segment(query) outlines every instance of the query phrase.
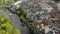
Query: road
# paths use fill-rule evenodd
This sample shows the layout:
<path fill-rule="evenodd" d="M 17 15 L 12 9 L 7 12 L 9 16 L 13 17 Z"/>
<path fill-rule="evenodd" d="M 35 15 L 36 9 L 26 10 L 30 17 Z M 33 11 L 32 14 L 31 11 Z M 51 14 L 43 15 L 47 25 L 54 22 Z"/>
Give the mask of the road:
<path fill-rule="evenodd" d="M 21 32 L 21 34 L 30 34 L 30 33 L 27 27 L 20 24 L 22 24 L 22 23 L 17 15 L 9 11 L 8 10 L 7 14 L 4 15 L 10 16 L 8 17 L 11 19 L 12 23 L 13 24 L 15 28 L 19 29 Z M 4 14 L 4 11 L 2 11 L 1 9 L 0 14 Z"/>

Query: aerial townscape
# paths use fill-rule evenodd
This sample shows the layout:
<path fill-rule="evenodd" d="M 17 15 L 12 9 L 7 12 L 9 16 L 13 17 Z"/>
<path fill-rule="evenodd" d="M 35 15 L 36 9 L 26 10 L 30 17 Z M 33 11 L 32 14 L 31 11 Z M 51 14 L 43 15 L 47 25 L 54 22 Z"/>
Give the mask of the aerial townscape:
<path fill-rule="evenodd" d="M 60 0 L 0 0 L 0 34 L 60 34 Z"/>

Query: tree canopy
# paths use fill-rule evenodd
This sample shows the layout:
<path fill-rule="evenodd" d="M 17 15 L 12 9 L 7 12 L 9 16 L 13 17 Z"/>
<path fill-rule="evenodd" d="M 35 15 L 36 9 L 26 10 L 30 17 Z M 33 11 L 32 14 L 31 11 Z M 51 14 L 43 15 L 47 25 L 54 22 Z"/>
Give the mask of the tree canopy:
<path fill-rule="evenodd" d="M 54 0 L 55 2 L 59 2 L 60 0 Z"/>
<path fill-rule="evenodd" d="M 1 9 L 6 6 L 13 2 L 17 1 L 15 0 L 0 0 L 0 9 Z"/>
<path fill-rule="evenodd" d="M 14 27 L 11 23 L 12 23 L 8 18 L 7 16 L 1 16 L 0 19 L 0 34 L 20 34 L 20 31 Z"/>

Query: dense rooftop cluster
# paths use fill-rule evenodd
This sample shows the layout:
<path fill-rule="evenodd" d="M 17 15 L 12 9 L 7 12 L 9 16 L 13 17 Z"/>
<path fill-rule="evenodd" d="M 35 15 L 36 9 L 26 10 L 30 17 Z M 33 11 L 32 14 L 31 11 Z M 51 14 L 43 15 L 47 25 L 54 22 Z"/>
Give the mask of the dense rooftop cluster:
<path fill-rule="evenodd" d="M 56 23 L 54 23 L 55 20 L 58 20 L 57 18 L 54 17 L 52 17 L 51 13 L 57 12 L 57 11 L 60 11 L 58 10 L 60 8 L 58 7 L 59 5 L 58 5 L 60 3 L 54 2 L 54 1 L 48 1 L 47 3 L 46 1 L 41 2 L 40 0 L 31 0 L 31 1 L 30 0 L 23 2 L 20 5 L 22 9 L 24 9 L 26 13 L 27 12 L 27 18 L 29 18 L 34 21 L 37 27 L 37 28 L 41 27 L 40 29 L 42 28 L 43 31 L 45 29 L 45 33 L 47 34 L 49 30 L 50 31 L 50 29 L 54 31 L 53 29 L 59 29 L 57 25 L 57 28 L 55 28 L 55 25 L 52 26 L 52 24 L 56 24 Z M 40 25 L 37 25 L 37 24 L 40 24 Z M 41 24 L 43 22 L 43 24 Z M 46 30 L 47 28 L 48 30 Z M 51 27 L 51 28 L 48 27 Z M 46 26 L 46 25 L 48 25 Z M 48 24 L 49 24 L 49 25 Z M 52 27 L 51 26 L 52 26 Z M 51 28 L 52 28 L 52 29 Z M 47 32 L 46 32 L 47 31 Z"/>
<path fill-rule="evenodd" d="M 58 1 L 58 3 L 52 0 L 21 0 L 13 3 L 12 3 L 7 7 L 6 7 L 8 10 L 9 11 L 16 14 L 20 17 L 21 22 L 27 26 L 29 28 L 30 32 L 33 32 L 33 34 L 41 34 L 39 33 L 45 34 L 54 34 L 59 33 L 60 27 L 59 28 L 60 24 L 59 26 L 60 18 L 59 19 L 60 15 L 59 17 L 60 13 L 59 15 L 60 11 L 60 3 Z M 3 5 L 7 5 L 5 4 L 7 3 L 3 4 Z M 14 0 L 13 1 L 11 0 L 13 2 Z M 8 1 L 7 0 L 7 2 L 8 2 Z M 24 25 L 23 24 L 23 26 L 24 26 Z M 52 32 L 53 33 L 51 33 L 51 32 Z"/>

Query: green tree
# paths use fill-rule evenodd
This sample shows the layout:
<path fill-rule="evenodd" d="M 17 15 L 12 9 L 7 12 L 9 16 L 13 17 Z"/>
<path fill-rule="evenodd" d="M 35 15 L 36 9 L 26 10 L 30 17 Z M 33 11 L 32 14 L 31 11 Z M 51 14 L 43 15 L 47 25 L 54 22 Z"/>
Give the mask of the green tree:
<path fill-rule="evenodd" d="M 15 0 L 0 0 L 0 9 L 1 9 L 7 6 L 11 3 L 17 1 Z"/>
<path fill-rule="evenodd" d="M 26 11 L 25 11 L 21 8 L 19 8 L 17 11 L 17 12 L 19 16 L 23 15 L 25 18 L 27 15 Z"/>
<path fill-rule="evenodd" d="M 54 0 L 55 2 L 59 2 L 60 0 Z"/>
<path fill-rule="evenodd" d="M 0 19 L 0 34 L 20 34 L 20 31 L 18 29 L 14 28 L 12 24 L 11 25 L 12 22 L 8 19 L 9 18 L 5 16 L 1 16 Z"/>

